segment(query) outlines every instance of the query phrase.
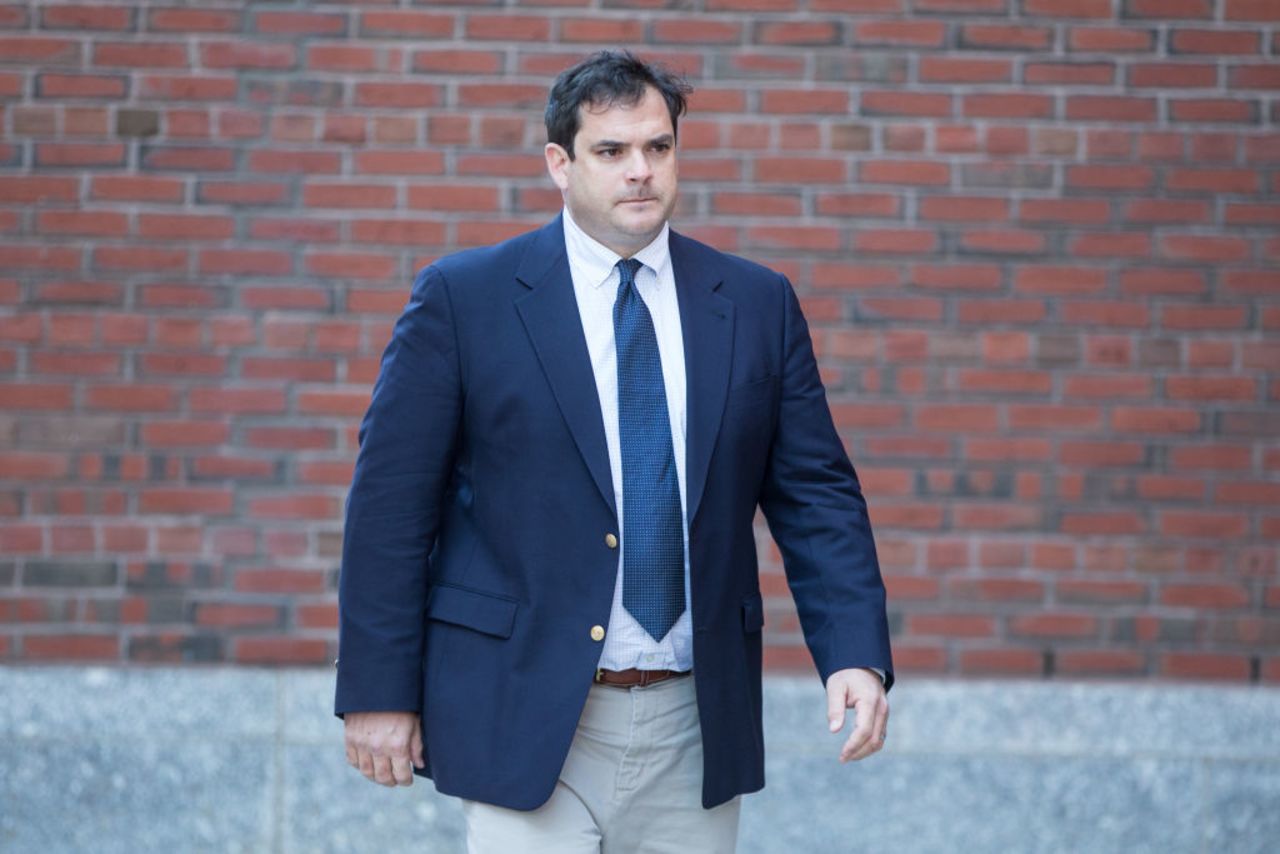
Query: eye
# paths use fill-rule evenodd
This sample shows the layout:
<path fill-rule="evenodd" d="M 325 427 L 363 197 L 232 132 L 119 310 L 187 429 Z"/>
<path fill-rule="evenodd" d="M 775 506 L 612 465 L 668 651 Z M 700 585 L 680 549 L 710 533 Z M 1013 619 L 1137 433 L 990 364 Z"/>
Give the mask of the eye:
<path fill-rule="evenodd" d="M 606 148 L 600 149 L 598 153 L 603 157 L 610 158 L 617 156 L 620 152 L 620 148 L 615 147 Z"/>
<path fill-rule="evenodd" d="M 667 143 L 655 143 L 652 147 L 653 150 L 664 153 L 671 148 L 671 144 Z"/>

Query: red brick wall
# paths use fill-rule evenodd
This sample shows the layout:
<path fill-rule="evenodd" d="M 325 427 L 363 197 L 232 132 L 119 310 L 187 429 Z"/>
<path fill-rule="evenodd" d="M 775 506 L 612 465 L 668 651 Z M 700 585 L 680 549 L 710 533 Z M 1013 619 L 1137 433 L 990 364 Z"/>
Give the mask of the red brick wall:
<path fill-rule="evenodd" d="M 627 42 L 688 72 L 699 89 L 681 131 L 683 196 L 677 228 L 787 271 L 803 293 L 836 414 L 869 499 L 889 590 L 898 664 L 904 673 L 1122 675 L 1280 681 L 1280 259 L 1279 4 L 1273 0 L 536 0 L 518 3 L 156 3 L 3 3 L 0 18 L 0 661 L 207 661 L 319 663 L 333 656 L 341 509 L 356 449 L 355 432 L 389 331 L 417 266 L 462 245 L 488 242 L 541 224 L 559 205 L 542 168 L 540 110 L 553 73 L 595 47 Z M 808 667 L 772 545 L 762 548 L 772 665 Z"/>

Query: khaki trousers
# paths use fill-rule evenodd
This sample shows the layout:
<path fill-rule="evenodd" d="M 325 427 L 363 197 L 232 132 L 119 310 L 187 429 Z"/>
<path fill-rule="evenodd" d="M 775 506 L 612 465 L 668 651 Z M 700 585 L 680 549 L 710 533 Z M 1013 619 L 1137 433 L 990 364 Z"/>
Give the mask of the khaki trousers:
<path fill-rule="evenodd" d="M 468 854 L 732 854 L 736 846 L 741 796 L 708 811 L 701 807 L 702 751 L 693 677 L 688 676 L 628 689 L 593 684 L 560 778 L 549 801 L 534 811 L 518 811 L 463 799 Z"/>

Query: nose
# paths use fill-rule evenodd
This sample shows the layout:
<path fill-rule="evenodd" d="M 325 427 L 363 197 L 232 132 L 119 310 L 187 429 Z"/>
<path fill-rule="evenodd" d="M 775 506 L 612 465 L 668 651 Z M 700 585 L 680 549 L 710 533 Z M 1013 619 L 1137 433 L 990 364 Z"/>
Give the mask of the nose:
<path fill-rule="evenodd" d="M 642 183 L 648 180 L 652 173 L 650 164 L 645 152 L 640 148 L 634 148 L 628 159 L 626 172 L 627 180 L 632 183 Z"/>

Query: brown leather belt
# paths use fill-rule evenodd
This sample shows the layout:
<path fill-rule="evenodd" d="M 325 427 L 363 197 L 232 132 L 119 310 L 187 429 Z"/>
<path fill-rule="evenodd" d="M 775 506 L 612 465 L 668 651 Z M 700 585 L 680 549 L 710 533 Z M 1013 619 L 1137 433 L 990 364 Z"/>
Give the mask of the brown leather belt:
<path fill-rule="evenodd" d="M 691 671 L 660 670 L 643 670 L 633 668 L 619 671 L 603 669 L 597 669 L 594 682 L 599 684 L 623 688 L 642 687 L 673 678 L 690 675 Z"/>

